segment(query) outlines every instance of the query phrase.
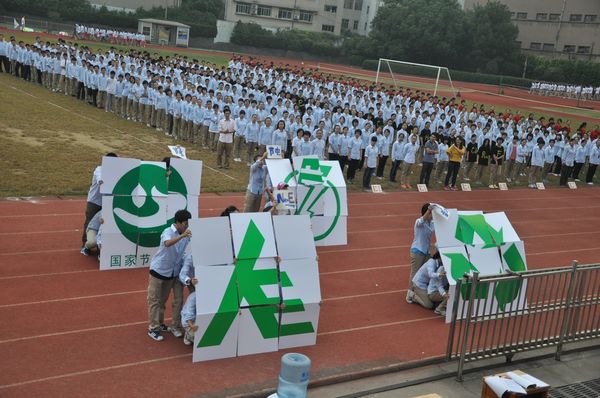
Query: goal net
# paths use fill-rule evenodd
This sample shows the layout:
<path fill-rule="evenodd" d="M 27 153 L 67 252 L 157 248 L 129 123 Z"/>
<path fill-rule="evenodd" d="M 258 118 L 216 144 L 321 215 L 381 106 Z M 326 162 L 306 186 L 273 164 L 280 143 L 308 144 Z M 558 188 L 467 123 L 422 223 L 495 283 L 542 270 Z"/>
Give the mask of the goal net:
<path fill-rule="evenodd" d="M 392 85 L 397 89 L 403 87 L 433 92 L 434 96 L 439 94 L 445 96 L 455 96 L 457 91 L 454 87 L 448 68 L 441 66 L 423 64 L 380 58 L 378 63 L 376 79 L 376 83 L 380 83 Z"/>

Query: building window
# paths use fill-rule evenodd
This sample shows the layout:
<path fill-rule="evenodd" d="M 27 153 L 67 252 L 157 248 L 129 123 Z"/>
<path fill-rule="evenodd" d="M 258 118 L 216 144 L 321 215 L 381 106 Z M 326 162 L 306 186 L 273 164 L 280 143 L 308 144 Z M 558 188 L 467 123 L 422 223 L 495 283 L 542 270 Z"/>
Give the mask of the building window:
<path fill-rule="evenodd" d="M 570 21 L 573 22 L 581 22 L 582 20 L 582 14 L 571 14 L 570 17 Z"/>
<path fill-rule="evenodd" d="M 549 14 L 549 20 L 552 21 L 559 21 L 560 19 L 561 14 L 556 13 L 553 13 Z"/>
<path fill-rule="evenodd" d="M 542 46 L 541 43 L 537 42 L 531 42 L 530 45 L 530 49 L 535 50 L 541 50 Z"/>
<path fill-rule="evenodd" d="M 554 44 L 552 43 L 544 43 L 542 48 L 544 52 L 545 51 L 554 51 Z"/>
<path fill-rule="evenodd" d="M 259 16 L 271 17 L 269 16 L 271 16 L 272 8 L 273 7 L 267 6 L 258 5 L 256 14 Z"/>
<path fill-rule="evenodd" d="M 322 27 L 322 31 L 329 32 L 334 32 L 334 27 L 333 25 L 329 25 L 323 24 Z"/>
<path fill-rule="evenodd" d="M 251 12 L 251 5 L 247 3 L 237 3 L 236 6 L 236 13 L 245 14 L 250 14 Z"/>
<path fill-rule="evenodd" d="M 344 0 L 344 8 L 347 9 L 351 9 L 353 8 L 353 4 L 354 0 Z"/>
<path fill-rule="evenodd" d="M 363 0 L 355 0 L 354 9 L 357 10 L 362 10 Z"/>
<path fill-rule="evenodd" d="M 577 51 L 577 53 L 582 54 L 587 54 L 591 53 L 591 47 L 589 46 L 578 46 Z"/>
<path fill-rule="evenodd" d="M 366 10 L 366 15 L 369 15 L 370 7 L 368 4 Z"/>
<path fill-rule="evenodd" d="M 517 12 L 516 17 L 516 19 L 527 19 L 527 13 L 525 12 Z"/>
<path fill-rule="evenodd" d="M 150 36 L 151 32 L 151 28 L 148 26 L 143 26 L 142 30 L 142 34 L 146 36 Z"/>
<path fill-rule="evenodd" d="M 537 13 L 536 16 L 536 20 L 547 20 L 548 18 L 548 14 L 546 13 Z"/>
<path fill-rule="evenodd" d="M 292 19 L 292 10 L 288 9 L 279 9 L 278 14 L 278 18 L 281 19 Z"/>
<path fill-rule="evenodd" d="M 354 20 L 353 25 L 353 30 L 358 30 L 359 22 L 358 20 Z"/>
<path fill-rule="evenodd" d="M 514 12 L 510 12 L 510 15 L 511 19 L 514 19 L 516 15 L 516 13 Z"/>
<path fill-rule="evenodd" d="M 298 17 L 299 20 L 305 22 L 312 22 L 313 14 L 309 12 L 305 11 L 300 11 Z"/>
<path fill-rule="evenodd" d="M 570 53 L 574 53 L 576 48 L 576 46 L 574 45 L 564 45 L 563 50 L 563 52 Z"/>
<path fill-rule="evenodd" d="M 366 33 L 367 29 L 367 22 L 365 22 L 364 25 L 364 30 Z"/>
<path fill-rule="evenodd" d="M 341 29 L 348 29 L 349 25 L 349 20 L 347 19 L 342 19 L 341 24 Z"/>
<path fill-rule="evenodd" d="M 585 15 L 584 20 L 584 22 L 591 23 L 596 22 L 597 20 L 597 15 Z"/>
<path fill-rule="evenodd" d="M 325 12 L 337 13 L 337 6 L 333 5 L 325 5 L 324 8 Z"/>

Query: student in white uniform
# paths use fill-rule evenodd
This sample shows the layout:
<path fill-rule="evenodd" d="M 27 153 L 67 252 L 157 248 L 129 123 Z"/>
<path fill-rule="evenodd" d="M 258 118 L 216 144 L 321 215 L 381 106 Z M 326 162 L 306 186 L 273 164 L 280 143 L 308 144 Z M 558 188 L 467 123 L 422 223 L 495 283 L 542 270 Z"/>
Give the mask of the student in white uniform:
<path fill-rule="evenodd" d="M 529 188 L 537 188 L 536 183 L 539 176 L 544 165 L 544 141 L 541 137 L 537 139 L 537 145 L 533 148 L 531 156 L 531 164 L 529 172 L 529 176 L 528 180 L 529 184 Z"/>
<path fill-rule="evenodd" d="M 417 135 L 410 135 L 410 142 L 405 144 L 405 152 L 403 162 L 401 175 L 400 179 L 401 187 L 405 189 L 412 189 L 412 186 L 410 184 L 410 177 L 411 171 L 413 167 L 416 162 L 416 158 L 419 147 L 417 144 Z"/>
<path fill-rule="evenodd" d="M 377 167 L 379 155 L 379 152 L 377 144 L 377 137 L 373 136 L 370 140 L 370 144 L 365 150 L 365 157 L 364 164 L 365 166 L 363 174 L 363 189 L 367 191 L 370 190 L 370 182 L 371 178 Z"/>

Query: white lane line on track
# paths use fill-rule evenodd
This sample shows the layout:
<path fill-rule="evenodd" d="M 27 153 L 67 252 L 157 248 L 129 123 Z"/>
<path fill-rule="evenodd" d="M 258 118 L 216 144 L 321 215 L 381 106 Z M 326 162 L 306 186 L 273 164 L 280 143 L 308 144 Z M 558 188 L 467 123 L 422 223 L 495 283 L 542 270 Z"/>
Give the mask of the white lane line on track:
<path fill-rule="evenodd" d="M 10 384 L 0 385 L 0 389 L 6 389 L 63 379 L 68 378 L 115 370 L 173 360 L 192 357 L 191 353 L 182 354 L 126 363 L 122 364 L 68 373 L 36 379 L 27 380 Z M 433 316 L 431 317 L 417 318 L 413 319 L 372 325 L 331 331 L 327 332 L 318 333 L 318 336 L 322 336 L 340 334 L 394 326 L 409 324 L 438 319 L 440 319 L 440 316 Z"/>

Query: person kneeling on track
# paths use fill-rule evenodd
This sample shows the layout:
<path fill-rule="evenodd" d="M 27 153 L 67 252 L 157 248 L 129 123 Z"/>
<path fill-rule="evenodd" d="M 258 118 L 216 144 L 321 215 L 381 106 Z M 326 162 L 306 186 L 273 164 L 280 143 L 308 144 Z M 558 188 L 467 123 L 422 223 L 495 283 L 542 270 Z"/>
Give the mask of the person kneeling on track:
<path fill-rule="evenodd" d="M 187 299 L 181 311 L 181 317 L 182 327 L 184 328 L 185 332 L 183 339 L 183 343 L 186 345 L 193 345 L 195 333 L 198 329 L 199 326 L 195 325 L 196 315 L 196 292 L 194 291 L 188 295 Z"/>
<path fill-rule="evenodd" d="M 445 316 L 448 297 L 446 287 L 448 283 L 446 277 L 446 273 L 442 264 L 439 252 L 436 252 L 431 259 L 426 262 L 416 273 L 412 281 L 412 289 L 413 293 L 412 300 L 425 308 L 430 309 L 435 308 L 435 313 L 440 315 Z"/>

